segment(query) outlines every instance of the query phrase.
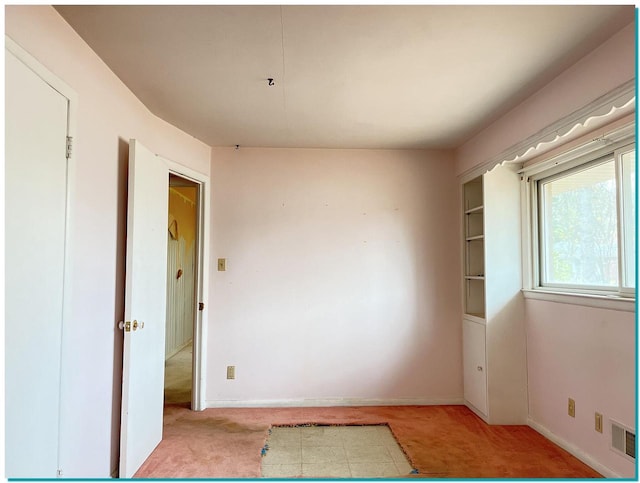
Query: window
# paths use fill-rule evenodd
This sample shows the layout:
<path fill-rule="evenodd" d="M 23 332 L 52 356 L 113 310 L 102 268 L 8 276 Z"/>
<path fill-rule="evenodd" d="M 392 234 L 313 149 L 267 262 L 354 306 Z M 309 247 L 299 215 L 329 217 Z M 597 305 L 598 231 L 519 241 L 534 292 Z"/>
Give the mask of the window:
<path fill-rule="evenodd" d="M 635 201 L 636 197 L 635 178 L 635 144 L 627 144 L 602 155 L 602 148 L 598 153 L 599 158 L 557 165 L 534 176 L 533 197 L 536 239 L 533 244 L 537 249 L 537 272 L 535 276 L 538 287 L 561 291 L 591 293 L 616 293 L 623 296 L 633 296 L 635 292 Z"/>

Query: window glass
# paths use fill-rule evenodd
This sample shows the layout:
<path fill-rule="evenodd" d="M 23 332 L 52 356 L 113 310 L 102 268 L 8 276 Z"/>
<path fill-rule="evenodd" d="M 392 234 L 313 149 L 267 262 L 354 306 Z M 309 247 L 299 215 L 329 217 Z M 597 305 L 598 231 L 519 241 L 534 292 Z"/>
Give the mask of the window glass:
<path fill-rule="evenodd" d="M 541 272 L 543 285 L 570 285 L 594 288 L 619 287 L 618 266 L 618 247 L 615 161 L 611 160 L 567 173 L 549 180 L 542 180 L 539 187 L 541 216 Z"/>

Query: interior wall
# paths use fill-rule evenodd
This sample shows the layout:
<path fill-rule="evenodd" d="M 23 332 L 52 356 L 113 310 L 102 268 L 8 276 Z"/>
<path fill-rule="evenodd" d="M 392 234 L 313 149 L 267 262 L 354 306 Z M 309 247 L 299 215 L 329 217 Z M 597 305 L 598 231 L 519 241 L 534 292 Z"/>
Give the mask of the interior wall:
<path fill-rule="evenodd" d="M 632 428 L 635 428 L 635 346 L 635 313 L 571 305 L 528 299 L 525 304 L 526 311 L 529 396 L 529 417 L 535 422 L 576 447 L 619 475 L 628 478 L 634 477 L 635 464 L 610 449 L 611 437 L 610 419 Z M 605 432 L 599 433 L 594 430 L 595 412 L 603 414 Z M 568 397 L 574 398 L 576 405 L 576 418 L 567 416 Z"/>
<path fill-rule="evenodd" d="M 635 335 L 634 314 L 530 299 L 525 304 L 526 317 L 529 417 L 539 430 L 558 437 L 565 443 L 597 463 L 623 476 L 633 477 L 634 466 L 623 457 L 612 452 L 609 448 L 608 417 L 633 427 L 635 422 Z M 635 35 L 633 22 L 563 73 L 542 89 L 456 150 L 456 172 L 460 174 L 497 156 L 506 149 L 635 77 Z M 594 431 L 594 411 L 603 412 L 605 419 L 605 434 Z M 567 397 L 576 399 L 576 419 L 567 416 Z"/>
<path fill-rule="evenodd" d="M 69 250 L 71 261 L 71 307 L 63 336 L 60 462 L 65 477 L 110 477 L 118 465 L 122 352 L 122 333 L 116 328 L 124 313 L 124 272 L 126 237 L 126 205 L 128 140 L 135 137 L 154 152 L 204 173 L 209 172 L 210 148 L 204 144 L 151 114 L 58 14 L 51 6 L 5 6 L 5 33 L 75 90 L 78 94 L 77 129 L 73 151 L 71 180 Z"/>
<path fill-rule="evenodd" d="M 212 260 L 227 258 L 226 272 L 217 271 L 216 262 L 211 263 L 211 310 L 207 346 L 207 404 L 212 406 L 389 402 L 437 403 L 462 402 L 458 193 L 451 156 L 446 152 L 369 150 L 213 148 L 212 153 Z M 227 365 L 236 365 L 236 380 L 226 380 Z"/>
<path fill-rule="evenodd" d="M 195 243 L 197 231 L 197 188 L 185 186 L 171 186 L 169 190 L 169 220 L 176 220 L 178 228 L 178 238 L 184 239 L 187 245 L 190 246 Z"/>
<path fill-rule="evenodd" d="M 165 338 L 165 358 L 167 359 L 174 355 L 187 345 L 193 339 L 193 326 L 195 306 L 195 268 L 196 254 L 195 245 L 197 229 L 197 188 L 176 186 L 169 189 L 168 261 L 167 266 L 167 314 Z"/>

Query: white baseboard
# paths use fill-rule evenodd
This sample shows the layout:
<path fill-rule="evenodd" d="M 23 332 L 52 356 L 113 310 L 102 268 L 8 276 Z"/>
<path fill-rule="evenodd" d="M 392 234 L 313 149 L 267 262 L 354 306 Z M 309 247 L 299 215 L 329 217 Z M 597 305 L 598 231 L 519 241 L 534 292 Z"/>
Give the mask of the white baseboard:
<path fill-rule="evenodd" d="M 489 424 L 487 416 L 479 410 L 472 404 L 466 400 L 463 400 L 463 404 L 467 406 L 467 408 L 471 410 L 474 414 L 484 421 L 487 424 Z"/>
<path fill-rule="evenodd" d="M 530 427 L 580 460 L 607 478 L 622 478 L 622 477 L 609 468 L 603 465 L 597 461 L 591 456 L 576 446 L 561 438 L 542 425 L 530 418 L 528 418 L 527 422 Z"/>
<path fill-rule="evenodd" d="M 438 399 L 352 399 L 334 398 L 336 399 L 289 399 L 267 400 L 224 400 L 206 401 L 206 408 L 258 408 L 262 407 L 266 408 L 285 407 L 337 407 L 360 406 L 400 406 L 415 405 L 419 406 L 438 405 L 460 405 L 464 404 L 463 398 Z"/>

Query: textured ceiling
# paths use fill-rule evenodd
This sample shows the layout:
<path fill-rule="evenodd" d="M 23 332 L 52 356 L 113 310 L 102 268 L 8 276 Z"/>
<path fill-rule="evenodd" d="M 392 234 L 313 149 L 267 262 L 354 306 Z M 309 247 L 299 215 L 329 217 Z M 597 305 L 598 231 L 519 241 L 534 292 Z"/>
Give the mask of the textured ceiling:
<path fill-rule="evenodd" d="M 634 6 L 432 6 L 275 6 L 56 6 L 57 10 L 148 108 L 158 116 L 212 146 L 312 147 L 335 148 L 449 148 L 458 146 L 634 19 Z M 267 78 L 273 78 L 275 85 L 269 87 Z"/>

